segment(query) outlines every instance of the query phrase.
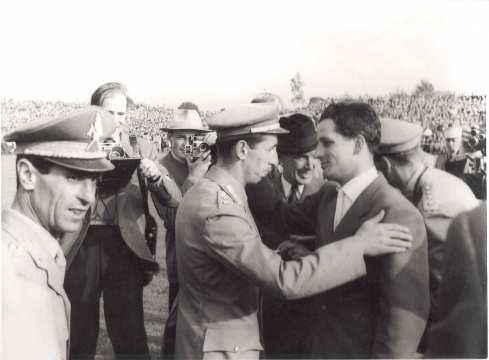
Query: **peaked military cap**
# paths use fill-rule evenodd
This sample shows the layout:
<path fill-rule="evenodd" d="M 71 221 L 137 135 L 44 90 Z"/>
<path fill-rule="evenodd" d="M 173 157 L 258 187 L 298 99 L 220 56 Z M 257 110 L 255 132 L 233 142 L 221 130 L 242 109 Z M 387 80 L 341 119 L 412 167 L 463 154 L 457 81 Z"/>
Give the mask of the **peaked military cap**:
<path fill-rule="evenodd" d="M 280 127 L 279 119 L 279 109 L 275 103 L 250 103 L 223 110 L 209 118 L 207 122 L 210 128 L 217 132 L 218 140 L 227 139 L 248 134 L 282 134 L 290 132 Z"/>
<path fill-rule="evenodd" d="M 421 138 L 423 133 L 423 129 L 420 125 L 401 120 L 393 119 L 381 119 L 381 138 L 380 145 L 377 151 L 378 154 L 393 154 L 398 153 L 412 149 L 421 143 Z"/>
<path fill-rule="evenodd" d="M 15 153 L 41 157 L 48 161 L 63 167 L 88 172 L 103 172 L 113 170 L 114 166 L 106 158 L 105 152 L 101 150 L 98 140 L 109 137 L 116 130 L 116 123 L 113 115 L 97 106 L 90 106 L 78 112 L 63 117 L 29 123 L 6 134 L 3 139 L 8 142 L 15 142 Z"/>

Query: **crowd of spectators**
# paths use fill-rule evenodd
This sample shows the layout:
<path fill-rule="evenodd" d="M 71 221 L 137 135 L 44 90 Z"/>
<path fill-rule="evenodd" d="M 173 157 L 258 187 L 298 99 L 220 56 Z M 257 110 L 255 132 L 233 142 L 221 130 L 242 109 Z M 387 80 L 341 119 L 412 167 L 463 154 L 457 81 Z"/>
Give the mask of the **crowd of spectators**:
<path fill-rule="evenodd" d="M 318 119 L 323 109 L 331 103 L 343 100 L 352 100 L 366 102 L 373 106 L 380 117 L 387 117 L 420 123 L 425 129 L 430 128 L 435 135 L 451 124 L 456 124 L 469 127 L 474 125 L 485 130 L 486 110 L 486 95 L 459 95 L 452 93 L 438 93 L 427 95 L 410 95 L 406 93 L 399 92 L 379 97 L 363 96 L 355 98 L 314 98 L 322 100 L 312 102 L 304 109 Z M 1 99 L 1 126 L 2 134 L 27 122 L 66 115 L 86 105 L 81 103 L 38 101 L 20 101 Z M 173 109 L 160 105 L 138 104 L 133 105 L 129 111 L 129 125 L 133 133 L 160 144 L 162 139 L 161 129 L 173 115 Z M 204 120 L 213 112 L 199 110 Z"/>

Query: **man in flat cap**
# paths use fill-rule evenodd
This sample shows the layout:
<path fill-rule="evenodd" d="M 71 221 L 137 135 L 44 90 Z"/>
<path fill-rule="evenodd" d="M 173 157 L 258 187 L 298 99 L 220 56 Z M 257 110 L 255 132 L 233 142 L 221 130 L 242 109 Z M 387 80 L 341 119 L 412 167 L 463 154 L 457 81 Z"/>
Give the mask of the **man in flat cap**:
<path fill-rule="evenodd" d="M 178 206 L 183 196 L 191 186 L 200 180 L 208 169 L 211 163 L 211 157 L 210 150 L 203 151 L 198 157 L 194 158 L 185 153 L 185 148 L 195 136 L 200 136 L 210 142 L 215 142 L 215 139 L 210 141 L 211 131 L 205 128 L 199 113 L 196 109 L 194 104 L 188 102 L 182 104 L 180 108 L 174 111 L 172 118 L 163 130 L 167 132 L 171 147 L 170 152 L 158 161 L 159 165 L 167 169 L 170 177 L 178 186 L 177 195 L 170 201 L 163 200 L 155 202 L 158 211 L 165 224 L 166 232 L 165 242 L 166 248 L 166 269 L 169 286 L 168 301 L 168 307 L 171 311 L 165 327 L 161 353 L 168 357 L 174 354 L 176 323 L 175 318 L 177 309 L 172 309 L 178 292 L 178 283 L 175 244 L 175 218 Z M 150 184 L 150 190 L 166 184 Z"/>
<path fill-rule="evenodd" d="M 421 145 L 422 129 L 419 125 L 400 120 L 382 119 L 381 142 L 376 154 L 377 166 L 392 185 L 400 189 L 407 199 L 416 206 L 423 216 L 428 236 L 428 249 L 430 272 L 430 285 L 431 303 L 430 318 L 436 317 L 439 306 L 438 289 L 441 281 L 446 239 L 449 226 L 455 216 L 464 211 L 470 210 L 478 205 L 478 201 L 468 186 L 460 179 L 444 171 L 425 165 Z"/>
<path fill-rule="evenodd" d="M 369 219 L 376 216 L 382 209 L 385 213 L 384 221 L 402 225 L 409 229 L 413 237 L 412 247 L 404 252 L 367 259 L 367 274 L 354 281 L 322 293 L 315 298 L 314 310 L 316 315 L 311 322 L 307 347 L 307 354 L 314 357 L 351 358 L 362 357 L 410 358 L 414 356 L 425 327 L 429 309 L 428 267 L 426 233 L 421 215 L 398 191 L 388 184 L 383 175 L 378 173 L 374 165 L 374 152 L 380 141 L 380 122 L 374 110 L 366 103 L 337 103 L 329 105 L 323 112 L 318 123 L 318 146 L 315 155 L 320 159 L 325 178 L 333 181 L 326 184 L 316 193 L 295 204 L 287 204 L 280 200 L 259 203 L 260 197 L 254 199 L 263 212 L 269 214 L 271 224 L 285 232 L 316 235 L 316 247 L 338 245 L 338 240 L 352 235 Z"/>
<path fill-rule="evenodd" d="M 287 241 L 288 235 L 262 225 L 260 219 L 267 214 L 261 214 L 259 209 L 255 209 L 253 199 L 255 193 L 261 187 L 268 187 L 286 202 L 294 203 L 303 199 L 319 190 L 324 182 L 322 178 L 318 178 L 317 173 L 314 168 L 316 160 L 315 151 L 318 142 L 315 128 L 312 118 L 299 112 L 280 118 L 280 126 L 290 132 L 279 136 L 277 148 L 279 167 L 273 167 L 270 173 L 261 181 L 257 184 L 249 184 L 246 188 L 247 195 L 250 200 L 249 205 L 264 244 L 274 250 L 278 250 L 284 260 L 289 259 L 296 254 L 289 254 L 286 250 L 289 246 L 289 242 L 298 243 L 313 250 L 314 238 L 294 235 Z M 309 299 L 290 301 L 286 301 L 278 299 L 265 293 L 262 299 L 262 322 L 264 347 L 268 358 L 276 356 L 283 357 L 284 354 L 303 354 L 307 335 L 304 329 L 308 328 L 310 322 L 311 308 Z M 293 246 L 294 252 L 299 247 Z"/>
<path fill-rule="evenodd" d="M 5 135 L 4 140 L 16 142 L 16 159 L 17 191 L 11 208 L 2 212 L 2 343 L 3 359 L 67 359 L 69 332 L 70 304 L 63 288 L 66 262 L 64 253 L 68 252 L 72 243 L 65 240 L 65 235 L 79 231 L 86 213 L 95 200 L 96 178 L 102 173 L 113 169 L 113 165 L 105 159 L 106 155 L 98 146 L 96 136 L 110 133 L 115 127 L 115 121 L 111 115 L 99 108 L 92 107 L 68 117 L 29 124 Z"/>
<path fill-rule="evenodd" d="M 117 124 L 116 130 L 104 139 L 105 143 L 115 145 L 118 153 L 129 158 L 140 158 L 139 170 L 133 171 L 128 182 L 120 186 L 102 185 L 98 186 L 95 204 L 84 229 L 83 243 L 76 250 L 67 271 L 65 288 L 72 305 L 70 354 L 72 358 L 94 359 L 99 331 L 100 298 L 103 296 L 104 313 L 109 336 L 116 356 L 150 358 L 144 322 L 143 291 L 159 267 L 149 246 L 145 234 L 147 225 L 152 222 L 157 230 L 156 235 L 162 242 L 164 230 L 161 222 L 154 220 L 158 215 L 153 202 L 149 198 L 146 184 L 160 183 L 165 184 L 158 188 L 158 198 L 172 199 L 171 193 L 178 190 L 176 186 L 168 177 L 165 169 L 157 165 L 156 160 L 157 155 L 155 147 L 145 139 L 137 137 L 131 139 L 127 122 L 128 105 L 132 102 L 128 96 L 126 87 L 120 83 L 106 83 L 95 90 L 91 98 L 92 105 L 99 105 L 115 116 Z"/>
<path fill-rule="evenodd" d="M 395 251 L 400 252 L 410 245 L 406 228 L 392 224 L 377 224 L 381 217 L 368 221 L 355 234 L 328 246 L 318 248 L 314 253 L 297 260 L 283 261 L 279 255 L 262 243 L 257 227 L 249 209 L 245 188 L 247 184 L 260 182 L 277 162 L 277 135 L 286 132 L 278 123 L 278 111 L 274 104 L 248 104 L 220 112 L 208 120 L 209 126 L 217 132 L 217 162 L 202 179 L 187 192 L 180 205 L 176 220 L 176 245 L 179 283 L 176 355 L 176 359 L 258 359 L 262 347 L 257 316 L 258 302 L 258 287 L 278 297 L 295 299 L 312 295 L 362 276 L 366 273 L 364 256 Z"/>

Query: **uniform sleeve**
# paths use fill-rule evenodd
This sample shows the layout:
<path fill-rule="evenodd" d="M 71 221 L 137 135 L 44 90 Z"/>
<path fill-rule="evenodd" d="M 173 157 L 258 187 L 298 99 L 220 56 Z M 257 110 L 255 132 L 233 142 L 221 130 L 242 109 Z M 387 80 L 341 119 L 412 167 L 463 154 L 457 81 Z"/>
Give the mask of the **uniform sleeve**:
<path fill-rule="evenodd" d="M 256 229 L 255 224 L 249 221 L 243 209 L 234 204 L 220 208 L 217 213 L 206 220 L 203 235 L 210 255 L 231 270 L 249 279 L 263 289 L 270 292 L 278 297 L 292 299 L 310 296 L 327 290 L 365 275 L 366 270 L 363 258 L 363 250 L 352 237 L 320 248 L 312 254 L 295 261 L 283 261 L 278 254 L 271 250 L 263 244 Z"/>
<path fill-rule="evenodd" d="M 387 255 L 380 258 L 381 263 L 379 276 L 380 294 L 379 312 L 372 351 L 373 357 L 400 358 L 406 357 L 410 358 L 414 356 L 425 328 L 429 312 L 430 295 L 429 290 L 429 275 L 426 233 L 423 220 L 420 214 L 417 210 L 399 206 L 394 208 L 387 209 L 386 216 L 383 222 L 396 223 L 408 227 L 413 237 L 413 244 L 412 248 L 402 253 Z"/>
<path fill-rule="evenodd" d="M 253 214 L 260 214 L 260 221 L 263 226 L 269 227 L 269 229 L 280 233 L 290 233 L 302 235 L 311 235 L 315 234 L 319 202 L 324 201 L 325 187 L 322 188 L 317 192 L 307 197 L 302 201 L 292 204 L 285 203 L 273 188 L 271 182 L 262 186 L 253 188 L 253 192 L 248 192 L 249 197 L 248 200 Z"/>

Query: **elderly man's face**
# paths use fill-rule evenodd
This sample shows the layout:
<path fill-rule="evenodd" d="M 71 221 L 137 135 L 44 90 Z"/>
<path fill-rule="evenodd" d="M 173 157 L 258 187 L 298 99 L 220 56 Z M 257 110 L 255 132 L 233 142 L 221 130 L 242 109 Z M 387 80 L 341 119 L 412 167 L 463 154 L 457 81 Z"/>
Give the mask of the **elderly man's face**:
<path fill-rule="evenodd" d="M 309 152 L 298 155 L 280 155 L 280 162 L 283 168 L 283 174 L 285 178 L 290 184 L 305 185 L 311 182 L 313 176 L 313 172 L 315 160 L 315 150 Z"/>
<path fill-rule="evenodd" d="M 456 154 L 459 150 L 461 148 L 462 142 L 462 138 L 460 137 L 449 137 L 451 138 L 446 138 L 447 149 L 449 154 Z"/>
<path fill-rule="evenodd" d="M 37 169 L 33 168 L 33 172 L 35 179 L 30 192 L 31 203 L 34 213 L 40 224 L 54 236 L 60 236 L 67 232 L 73 232 L 79 230 L 86 213 L 95 199 L 96 183 L 96 175 L 89 173 L 81 172 L 54 165 L 47 174 L 40 173 Z"/>

